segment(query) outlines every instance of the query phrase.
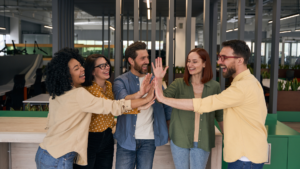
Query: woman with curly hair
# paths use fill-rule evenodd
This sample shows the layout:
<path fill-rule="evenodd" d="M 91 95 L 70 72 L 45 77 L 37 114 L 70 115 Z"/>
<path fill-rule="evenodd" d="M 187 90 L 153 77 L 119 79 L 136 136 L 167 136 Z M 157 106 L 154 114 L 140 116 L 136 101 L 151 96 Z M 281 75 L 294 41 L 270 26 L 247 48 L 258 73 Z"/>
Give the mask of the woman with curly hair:
<path fill-rule="evenodd" d="M 153 103 L 154 93 L 153 86 L 151 89 L 148 96 L 144 98 L 143 103 L 127 100 L 112 100 L 96 97 L 91 94 L 85 89 L 81 87 L 81 84 L 85 82 L 85 76 L 84 69 L 82 66 L 84 60 L 78 52 L 78 50 L 70 48 L 65 48 L 54 54 L 53 58 L 47 67 L 46 75 L 46 86 L 50 95 L 49 104 L 49 110 L 47 128 L 48 130 L 44 139 L 37 151 L 35 161 L 36 161 L 37 169 L 45 169 L 58 168 L 73 169 L 73 161 L 80 165 L 87 165 L 87 153 L 88 131 L 92 115 L 92 113 L 99 114 L 111 114 L 115 116 L 118 116 L 127 111 L 142 106 L 145 108 Z"/>
<path fill-rule="evenodd" d="M 75 164 L 73 165 L 74 169 L 92 169 L 96 168 L 107 169 L 111 169 L 113 164 L 114 144 L 112 129 L 115 126 L 114 117 L 112 114 L 93 114 L 89 128 L 88 145 L 87 151 L 88 155 L 88 166 L 82 166 Z M 112 84 L 106 79 L 109 79 L 111 75 L 111 66 L 110 62 L 104 55 L 98 54 L 93 54 L 88 56 L 85 62 L 85 74 L 86 78 L 84 83 L 82 85 L 88 91 L 92 94 L 97 97 L 114 100 L 114 97 L 112 89 Z M 142 85 L 149 88 L 152 85 L 149 83 L 151 79 L 152 74 L 147 74 Z M 137 108 L 122 114 L 138 114 L 139 112 Z"/>

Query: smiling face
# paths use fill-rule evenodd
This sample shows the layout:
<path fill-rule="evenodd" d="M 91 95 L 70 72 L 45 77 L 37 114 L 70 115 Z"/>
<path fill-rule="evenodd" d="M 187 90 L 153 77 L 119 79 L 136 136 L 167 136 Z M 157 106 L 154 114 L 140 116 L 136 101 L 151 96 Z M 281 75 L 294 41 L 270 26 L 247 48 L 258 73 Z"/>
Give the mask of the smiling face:
<path fill-rule="evenodd" d="M 110 67 L 106 60 L 105 59 L 101 57 L 102 58 L 98 58 L 95 62 L 95 67 L 93 73 L 93 75 L 96 81 L 99 80 L 106 80 L 110 78 L 109 71 L 110 71 Z M 100 68 L 101 66 L 102 68 L 102 69 Z M 106 63 L 106 68 L 105 66 Z"/>
<path fill-rule="evenodd" d="M 236 77 L 236 70 L 238 59 L 236 58 L 226 58 L 223 62 L 219 57 L 218 62 L 217 62 L 222 69 L 223 70 L 222 74 L 224 78 Z M 234 51 L 232 48 L 228 47 L 223 47 L 219 55 L 222 56 L 235 56 Z"/>
<path fill-rule="evenodd" d="M 143 75 L 148 73 L 149 56 L 148 52 L 146 51 L 148 50 L 137 50 L 136 52 L 137 56 L 134 60 L 131 58 L 128 59 L 131 65 L 131 72 L 132 70 L 133 74 L 135 74 L 139 76 L 143 76 Z"/>
<path fill-rule="evenodd" d="M 85 75 L 84 70 L 85 70 L 80 63 L 81 62 L 79 62 L 75 59 L 71 59 L 68 63 L 69 70 L 71 75 L 72 81 L 72 85 L 74 85 L 74 87 L 80 87 L 82 83 L 86 82 L 85 81 Z"/>
<path fill-rule="evenodd" d="M 202 74 L 203 68 L 205 68 L 205 62 L 203 62 L 203 61 L 199 55 L 195 52 L 191 52 L 188 56 L 187 67 L 190 75 Z"/>

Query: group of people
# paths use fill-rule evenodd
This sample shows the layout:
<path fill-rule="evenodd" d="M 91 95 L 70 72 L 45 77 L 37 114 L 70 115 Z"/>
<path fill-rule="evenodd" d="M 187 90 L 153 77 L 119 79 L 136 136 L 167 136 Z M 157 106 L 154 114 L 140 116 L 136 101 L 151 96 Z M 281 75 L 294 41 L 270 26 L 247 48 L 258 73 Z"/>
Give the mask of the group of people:
<path fill-rule="evenodd" d="M 148 74 L 149 56 L 144 42 L 135 42 L 128 47 L 125 52 L 125 59 L 130 65 L 131 70 L 115 78 L 113 84 L 108 80 L 111 75 L 111 63 L 105 56 L 98 54 L 93 54 L 87 57 L 85 61 L 76 49 L 65 48 L 57 52 L 47 67 L 46 74 L 46 86 L 50 95 L 47 133 L 36 154 L 36 164 L 38 169 L 73 169 L 111 169 L 113 164 L 114 148 L 114 138 L 117 142 L 116 159 L 116 169 L 152 169 L 156 147 L 167 144 L 169 137 L 172 156 L 176 169 L 205 169 L 211 149 L 215 146 L 215 120 L 217 121 L 224 136 L 224 159 L 228 164 L 228 169 L 262 169 L 268 157 L 267 133 L 264 125 L 267 113 L 263 92 L 261 85 L 246 67 L 251 53 L 245 41 L 235 40 L 223 42 L 223 47 L 217 59 L 225 78 L 233 77 L 233 82 L 226 90 L 221 91 L 219 83 L 213 79 L 213 72 L 209 55 L 204 49 L 196 48 L 190 51 L 186 59 L 184 77 L 176 79 L 164 90 L 162 82 L 168 67 L 163 68 L 161 58 L 157 58 L 152 64 L 153 74 Z M 113 117 L 118 115 L 116 124 Z"/>

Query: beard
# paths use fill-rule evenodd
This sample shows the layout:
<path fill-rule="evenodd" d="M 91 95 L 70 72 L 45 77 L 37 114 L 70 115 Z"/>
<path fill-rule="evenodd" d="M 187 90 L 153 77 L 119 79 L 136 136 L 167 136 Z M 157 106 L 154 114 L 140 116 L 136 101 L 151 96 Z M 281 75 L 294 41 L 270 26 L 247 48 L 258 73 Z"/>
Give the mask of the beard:
<path fill-rule="evenodd" d="M 147 65 L 148 64 L 144 64 L 140 66 L 135 62 L 134 66 L 135 67 L 133 68 L 141 74 L 147 74 L 148 72 L 148 70 L 147 69 L 143 71 L 142 66 Z"/>
<path fill-rule="evenodd" d="M 223 72 L 222 74 L 224 78 L 228 78 L 232 77 L 232 75 L 236 73 L 236 68 L 233 66 L 229 68 L 227 66 L 227 72 Z"/>

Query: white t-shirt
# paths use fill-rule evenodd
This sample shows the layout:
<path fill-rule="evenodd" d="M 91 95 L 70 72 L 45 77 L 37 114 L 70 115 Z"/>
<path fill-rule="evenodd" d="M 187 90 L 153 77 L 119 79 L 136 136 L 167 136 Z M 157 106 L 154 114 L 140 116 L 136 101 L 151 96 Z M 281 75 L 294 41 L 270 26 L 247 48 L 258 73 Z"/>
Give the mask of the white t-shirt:
<path fill-rule="evenodd" d="M 247 157 L 243 156 L 238 160 L 246 162 L 250 162 L 250 161 Z"/>
<path fill-rule="evenodd" d="M 140 112 L 141 113 L 137 114 L 136 128 L 135 133 L 135 138 L 138 139 L 154 139 L 153 121 L 153 106 L 151 106 L 151 107 L 145 110 L 140 110 Z M 140 85 L 141 85 L 145 77 L 145 76 L 139 78 Z M 146 97 L 148 95 L 146 94 L 142 97 Z"/>

